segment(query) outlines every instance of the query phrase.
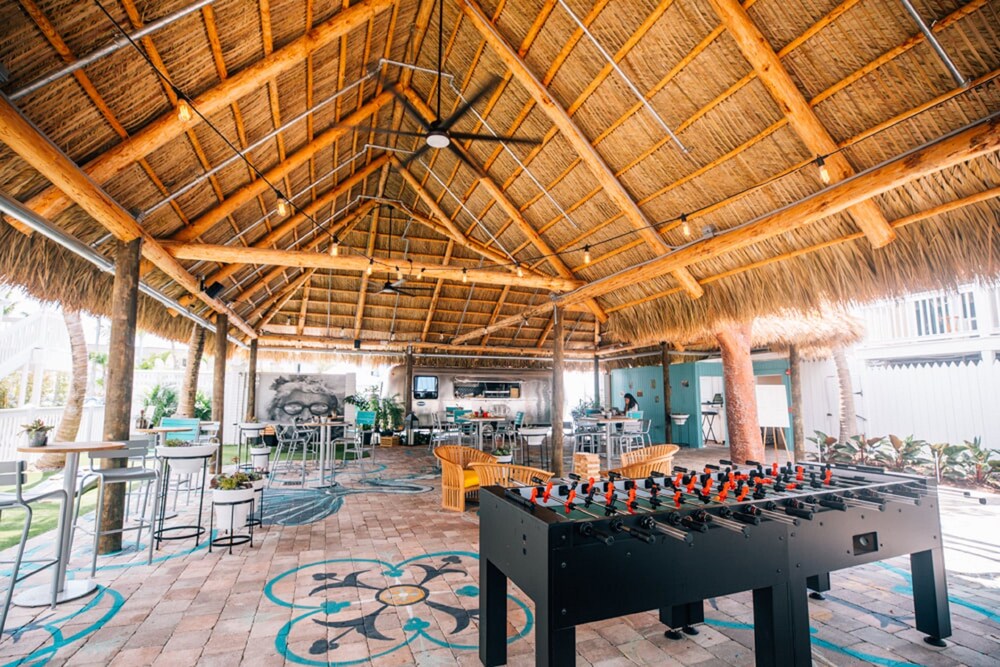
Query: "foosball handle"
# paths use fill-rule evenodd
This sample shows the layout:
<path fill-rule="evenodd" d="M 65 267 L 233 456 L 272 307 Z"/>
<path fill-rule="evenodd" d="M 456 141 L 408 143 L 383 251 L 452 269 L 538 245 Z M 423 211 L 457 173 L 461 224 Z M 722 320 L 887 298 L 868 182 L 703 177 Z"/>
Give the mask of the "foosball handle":
<path fill-rule="evenodd" d="M 515 491 L 508 489 L 505 493 L 505 497 L 510 500 L 525 507 L 530 510 L 534 510 L 535 506 L 532 502 Z"/>

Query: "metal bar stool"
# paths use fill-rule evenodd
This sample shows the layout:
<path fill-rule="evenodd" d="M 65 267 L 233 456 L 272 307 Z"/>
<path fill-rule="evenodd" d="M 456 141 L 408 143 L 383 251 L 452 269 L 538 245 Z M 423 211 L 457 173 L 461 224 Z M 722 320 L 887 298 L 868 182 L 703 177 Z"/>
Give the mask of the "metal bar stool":
<path fill-rule="evenodd" d="M 14 587 L 19 582 L 59 562 L 58 555 L 62 553 L 62 530 L 57 531 L 56 558 L 24 561 L 23 557 L 25 546 L 29 536 L 33 515 L 32 504 L 45 500 L 58 498 L 64 507 L 68 496 L 62 488 L 32 489 L 25 493 L 23 486 L 26 481 L 26 463 L 22 461 L 0 461 L 0 486 L 5 487 L 14 485 L 14 492 L 0 493 L 0 515 L 5 510 L 19 508 L 24 510 L 26 514 L 23 528 L 14 561 L 2 561 L 2 564 L 13 564 L 0 618 L 0 636 L 4 629 L 13 594 Z M 59 568 L 55 568 L 52 586 L 52 608 L 56 605 L 59 586 Z M 33 570 L 19 577 L 21 563 L 31 563 L 39 566 Z"/>

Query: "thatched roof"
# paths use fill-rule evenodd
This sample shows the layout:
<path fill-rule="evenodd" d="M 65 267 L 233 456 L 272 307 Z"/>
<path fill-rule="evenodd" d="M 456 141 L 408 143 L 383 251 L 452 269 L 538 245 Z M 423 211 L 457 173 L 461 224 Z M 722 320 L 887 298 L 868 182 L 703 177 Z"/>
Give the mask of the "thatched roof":
<path fill-rule="evenodd" d="M 0 61 L 10 73 L 2 88 L 17 109 L 124 208 L 194 276 L 225 286 L 221 296 L 253 330 L 292 338 L 438 343 L 467 342 L 496 349 L 551 348 L 551 293 L 591 282 L 581 293 L 563 297 L 568 348 L 592 349 L 597 326 L 603 341 L 693 341 L 725 323 L 948 286 L 973 278 L 997 279 L 1000 253 L 1000 162 L 995 124 L 939 169 L 914 156 L 905 165 L 921 174 L 880 185 L 866 170 L 967 126 L 1000 108 L 1000 5 L 986 0 L 915 2 L 968 85 L 959 87 L 900 3 L 760 0 L 743 3 L 772 53 L 749 52 L 735 0 L 696 0 L 577 3 L 444 0 L 441 116 L 448 117 L 494 77 L 501 78 L 450 130 L 544 140 L 538 145 L 455 140 L 462 152 L 430 149 L 399 167 L 424 139 L 375 130 L 425 131 L 413 113 L 433 121 L 437 100 L 438 13 L 435 0 L 367 0 L 345 3 L 313 0 L 215 0 L 178 18 L 193 0 L 11 1 L 0 5 Z M 0 275 L 41 297 L 106 312 L 109 278 L 48 241 L 28 237 L 0 222 Z M 114 241 L 102 220 L 53 190 L 51 167 L 0 144 L 0 193 L 19 201 L 112 260 Z M 836 182 L 855 172 L 862 195 L 839 207 L 836 188 L 813 202 L 819 213 L 790 218 L 781 212 L 824 188 L 816 157 L 822 155 Z M 102 7 L 129 33 L 164 18 L 163 26 L 67 75 L 53 74 L 121 37 Z M 161 269 L 149 267 L 145 281 L 207 318 L 213 311 Z M 142 326 L 185 340 L 189 323 L 144 298 Z M 301 250 L 309 257 L 233 255 L 203 245 Z M 411 296 L 377 293 L 402 267 Z M 179 92 L 208 118 L 176 121 Z M 272 185 L 306 214 L 275 215 L 278 200 Z M 776 212 L 772 227 L 749 239 L 747 223 Z M 326 258 L 336 235 L 339 257 L 305 268 L 277 266 Z M 408 261 L 431 267 L 419 282 Z M 444 266 L 466 270 L 463 274 L 434 273 Z M 542 279 L 580 281 L 542 287 Z M 780 59 L 780 66 L 761 69 L 767 57 Z M 257 174 L 234 153 L 243 150 Z"/>

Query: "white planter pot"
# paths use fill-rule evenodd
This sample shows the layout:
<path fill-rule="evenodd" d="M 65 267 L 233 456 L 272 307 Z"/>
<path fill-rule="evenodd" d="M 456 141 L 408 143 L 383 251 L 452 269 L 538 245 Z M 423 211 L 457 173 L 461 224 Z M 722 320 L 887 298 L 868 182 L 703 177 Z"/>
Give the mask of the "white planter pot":
<path fill-rule="evenodd" d="M 265 486 L 267 479 L 263 478 L 259 480 L 255 480 L 252 482 L 254 491 L 258 491 L 262 490 Z"/>
<path fill-rule="evenodd" d="M 671 419 L 673 424 L 677 426 L 682 426 L 686 423 L 689 418 L 690 414 L 671 414 Z"/>
<path fill-rule="evenodd" d="M 247 503 L 236 505 L 220 505 L 215 503 L 226 503 L 251 500 L 256 492 L 254 488 L 245 489 L 227 490 L 213 489 L 212 495 L 217 531 L 229 531 L 231 526 L 234 533 L 246 526 L 251 506 Z"/>
<path fill-rule="evenodd" d="M 498 463 L 503 464 L 511 464 L 513 456 L 511 455 L 506 455 L 504 456 L 495 456 Z"/>
<path fill-rule="evenodd" d="M 263 447 L 259 448 L 250 448 L 252 469 L 256 470 L 265 471 L 269 470 L 269 457 L 271 451 L 269 447 Z"/>
<path fill-rule="evenodd" d="M 190 474 L 197 473 L 202 470 L 204 461 L 201 457 L 212 456 L 220 446 L 216 443 L 183 447 L 176 447 L 156 446 L 156 457 L 167 459 L 170 469 L 180 474 Z M 198 458 L 187 458 L 189 457 L 200 457 Z"/>

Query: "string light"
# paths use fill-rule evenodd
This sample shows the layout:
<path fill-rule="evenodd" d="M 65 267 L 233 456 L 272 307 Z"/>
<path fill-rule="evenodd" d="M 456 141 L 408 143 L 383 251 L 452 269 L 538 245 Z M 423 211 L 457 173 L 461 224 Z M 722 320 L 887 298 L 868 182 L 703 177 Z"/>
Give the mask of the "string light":
<path fill-rule="evenodd" d="M 335 235 L 332 242 L 331 249 L 331 255 L 336 257 L 339 253 L 339 238 Z"/>
<path fill-rule="evenodd" d="M 463 267 L 462 272 L 462 282 L 467 284 L 468 280 L 467 269 Z"/>
<path fill-rule="evenodd" d="M 829 185 L 831 182 L 831 176 L 827 167 L 824 160 L 823 156 L 818 156 L 816 159 L 816 164 L 818 168 L 819 174 L 821 180 L 825 185 Z"/>
<path fill-rule="evenodd" d="M 682 233 L 685 238 L 689 238 L 691 235 L 691 228 L 687 218 L 687 214 L 681 214 L 680 219 L 682 224 L 681 229 Z"/>
<path fill-rule="evenodd" d="M 176 109 L 178 121 L 187 122 L 191 120 L 192 116 L 192 111 L 186 100 L 180 99 L 178 102 Z"/>
<path fill-rule="evenodd" d="M 585 244 L 584 253 L 584 264 L 589 265 L 591 261 L 590 246 Z"/>
<path fill-rule="evenodd" d="M 288 213 L 288 207 L 283 197 L 279 193 L 278 197 L 278 201 L 276 210 L 278 217 L 285 217 Z"/>
<path fill-rule="evenodd" d="M 374 260 L 370 258 L 369 264 L 366 270 L 366 274 L 370 276 L 373 272 L 373 268 Z"/>

